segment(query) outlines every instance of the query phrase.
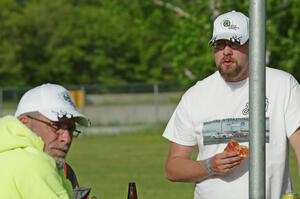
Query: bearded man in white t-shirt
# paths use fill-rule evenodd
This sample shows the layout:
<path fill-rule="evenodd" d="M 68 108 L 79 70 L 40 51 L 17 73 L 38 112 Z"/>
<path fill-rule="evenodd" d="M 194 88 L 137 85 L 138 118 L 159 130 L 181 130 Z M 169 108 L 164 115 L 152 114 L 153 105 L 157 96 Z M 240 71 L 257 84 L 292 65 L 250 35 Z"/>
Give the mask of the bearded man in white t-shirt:
<path fill-rule="evenodd" d="M 249 136 L 249 103 L 248 99 L 249 83 L 248 43 L 249 37 L 249 18 L 240 12 L 232 11 L 221 15 L 215 19 L 212 38 L 210 42 L 214 49 L 214 56 L 218 71 L 198 82 L 185 93 L 172 116 L 163 134 L 165 138 L 171 141 L 165 170 L 167 178 L 172 181 L 196 183 L 194 194 L 194 199 L 219 199 L 223 198 L 238 199 L 249 199 L 248 181 L 249 175 L 248 158 L 241 158 L 238 152 L 224 152 L 227 142 L 233 138 L 243 145 L 248 146 Z M 288 142 L 292 143 L 298 162 L 300 166 L 300 86 L 293 76 L 285 72 L 266 67 L 266 104 L 265 108 L 266 114 L 266 195 L 268 199 L 281 199 L 282 194 L 292 192 L 289 173 L 288 152 Z M 196 145 L 199 151 L 196 161 L 191 156 Z"/>

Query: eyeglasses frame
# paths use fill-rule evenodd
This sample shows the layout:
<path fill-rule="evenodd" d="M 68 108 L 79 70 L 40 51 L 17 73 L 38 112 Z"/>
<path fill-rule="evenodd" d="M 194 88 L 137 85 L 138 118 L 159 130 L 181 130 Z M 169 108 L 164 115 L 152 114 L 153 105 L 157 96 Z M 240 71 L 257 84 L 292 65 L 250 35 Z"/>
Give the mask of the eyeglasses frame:
<path fill-rule="evenodd" d="M 62 133 L 57 132 L 61 129 L 70 131 L 72 133 L 72 137 L 77 137 L 82 133 L 81 130 L 76 129 L 76 125 L 74 129 L 70 129 L 62 128 L 62 125 L 60 128 L 59 125 L 61 124 L 51 121 L 50 122 L 36 118 L 29 115 L 25 115 L 29 118 L 35 120 L 44 124 L 45 124 L 53 129 L 54 129 L 56 134 L 61 135 Z"/>

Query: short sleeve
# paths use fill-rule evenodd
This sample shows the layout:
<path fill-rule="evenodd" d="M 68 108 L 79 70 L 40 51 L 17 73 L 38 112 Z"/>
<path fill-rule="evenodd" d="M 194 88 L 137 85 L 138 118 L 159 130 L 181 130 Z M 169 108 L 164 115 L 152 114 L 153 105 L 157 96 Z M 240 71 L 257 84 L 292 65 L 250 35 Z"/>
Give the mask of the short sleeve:
<path fill-rule="evenodd" d="M 289 91 L 285 106 L 285 122 L 287 131 L 287 135 L 288 137 L 292 135 L 297 129 L 300 125 L 300 89 L 299 84 L 296 79 L 292 76 L 290 76 L 289 83 Z"/>
<path fill-rule="evenodd" d="M 171 118 L 168 123 L 166 128 L 163 134 L 163 137 L 175 143 L 186 146 L 193 146 L 197 144 L 197 140 L 194 132 L 194 128 L 193 121 L 191 115 L 191 104 L 189 103 L 188 96 L 185 94 L 182 98 L 175 110 Z"/>

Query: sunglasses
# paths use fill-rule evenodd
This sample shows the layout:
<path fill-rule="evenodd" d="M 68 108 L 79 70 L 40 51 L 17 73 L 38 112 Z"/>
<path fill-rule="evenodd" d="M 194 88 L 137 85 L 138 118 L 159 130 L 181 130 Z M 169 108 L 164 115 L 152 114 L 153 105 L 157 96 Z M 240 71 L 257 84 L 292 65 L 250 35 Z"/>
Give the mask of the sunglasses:
<path fill-rule="evenodd" d="M 215 41 L 213 44 L 212 42 L 212 47 L 217 50 L 222 50 L 227 46 L 233 49 L 237 49 L 241 48 L 242 45 L 238 42 L 231 41 L 227 40 L 219 40 Z"/>

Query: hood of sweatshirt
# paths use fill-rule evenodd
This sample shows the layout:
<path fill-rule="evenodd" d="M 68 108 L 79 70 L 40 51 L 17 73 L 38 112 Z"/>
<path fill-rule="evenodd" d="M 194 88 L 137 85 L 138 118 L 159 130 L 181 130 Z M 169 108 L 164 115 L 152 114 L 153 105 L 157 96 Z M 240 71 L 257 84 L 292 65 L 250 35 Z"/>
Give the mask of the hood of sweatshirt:
<path fill-rule="evenodd" d="M 31 147 L 35 148 L 40 151 L 43 151 L 44 145 L 42 139 L 33 132 L 16 118 L 12 116 L 7 116 L 0 118 L 0 153 L 7 151 L 13 150 L 17 148 L 22 148 Z"/>

